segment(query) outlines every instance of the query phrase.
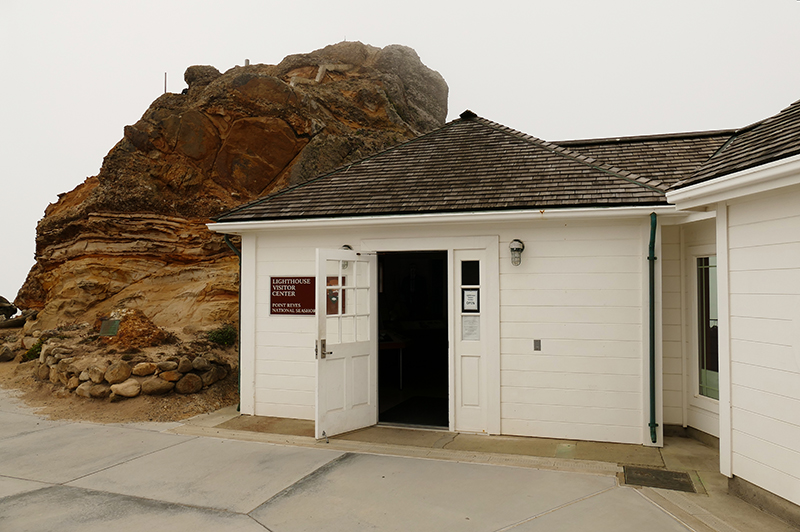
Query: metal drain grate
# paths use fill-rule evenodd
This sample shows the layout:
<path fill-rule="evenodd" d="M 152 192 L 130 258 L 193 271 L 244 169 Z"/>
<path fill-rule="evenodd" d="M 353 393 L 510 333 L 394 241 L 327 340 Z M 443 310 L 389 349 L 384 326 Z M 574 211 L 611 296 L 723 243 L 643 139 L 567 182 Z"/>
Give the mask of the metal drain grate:
<path fill-rule="evenodd" d="M 697 493 L 690 476 L 685 472 L 670 471 L 661 469 L 655 469 L 630 466 L 623 466 L 625 482 L 627 484 L 650 487 L 672 490 L 694 493 Z"/>

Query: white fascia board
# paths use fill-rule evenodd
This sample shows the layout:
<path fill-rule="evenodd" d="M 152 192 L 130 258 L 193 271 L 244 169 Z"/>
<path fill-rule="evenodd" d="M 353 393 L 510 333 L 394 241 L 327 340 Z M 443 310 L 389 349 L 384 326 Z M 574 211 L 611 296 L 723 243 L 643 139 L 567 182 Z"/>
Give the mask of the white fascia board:
<path fill-rule="evenodd" d="M 676 190 L 667 193 L 667 200 L 680 210 L 696 208 L 730 200 L 740 197 L 769 191 L 784 187 L 800 184 L 800 154 L 752 168 Z"/>
<path fill-rule="evenodd" d="M 544 209 L 532 211 L 498 211 L 374 216 L 280 220 L 265 220 L 259 221 L 211 223 L 206 226 L 212 231 L 228 234 L 241 234 L 258 231 L 344 227 L 375 226 L 389 225 L 396 227 L 400 225 L 439 224 L 443 225 L 458 224 L 512 223 L 572 219 L 590 219 L 594 218 L 613 219 L 638 218 L 646 216 L 653 212 L 660 216 L 671 216 L 686 217 L 687 213 L 678 213 L 673 205 L 657 206 L 564 209 Z"/>

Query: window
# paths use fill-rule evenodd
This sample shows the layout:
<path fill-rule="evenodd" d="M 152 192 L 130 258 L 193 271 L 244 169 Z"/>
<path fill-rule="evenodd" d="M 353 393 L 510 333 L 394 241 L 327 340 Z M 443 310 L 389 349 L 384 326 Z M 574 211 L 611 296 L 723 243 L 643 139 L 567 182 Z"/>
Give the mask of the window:
<path fill-rule="evenodd" d="M 719 400 L 718 326 L 717 287 L 716 256 L 697 257 L 698 318 L 698 348 L 699 370 L 699 391 L 700 395 L 713 399 Z"/>

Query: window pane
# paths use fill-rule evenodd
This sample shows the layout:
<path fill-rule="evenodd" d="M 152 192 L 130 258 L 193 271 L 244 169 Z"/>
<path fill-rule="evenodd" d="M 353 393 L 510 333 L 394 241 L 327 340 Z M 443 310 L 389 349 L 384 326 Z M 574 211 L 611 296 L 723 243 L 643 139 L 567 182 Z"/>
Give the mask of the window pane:
<path fill-rule="evenodd" d="M 369 289 L 358 289 L 356 292 L 356 307 L 354 312 L 359 315 L 364 315 L 369 314 L 370 310 L 369 305 Z"/>
<path fill-rule="evenodd" d="M 367 341 L 370 339 L 369 322 L 369 316 L 360 316 L 356 318 L 357 341 Z"/>
<path fill-rule="evenodd" d="M 356 334 L 355 328 L 356 324 L 355 321 L 355 317 L 344 317 L 340 319 L 341 321 L 341 343 L 350 343 L 355 342 L 356 338 L 355 334 Z"/>
<path fill-rule="evenodd" d="M 331 318 L 326 318 L 326 338 L 328 343 L 333 344 L 340 343 L 339 326 L 339 317 L 333 317 Z"/>
<path fill-rule="evenodd" d="M 718 327 L 716 257 L 699 257 L 697 261 L 698 311 L 698 344 L 699 374 L 699 394 L 714 399 L 719 399 Z"/>
<path fill-rule="evenodd" d="M 354 285 L 358 287 L 369 287 L 369 274 L 370 276 L 369 268 L 370 264 L 367 262 L 363 262 L 359 261 L 355 263 L 356 268 L 355 273 L 356 277 Z"/>
<path fill-rule="evenodd" d="M 461 261 L 461 285 L 480 285 L 480 261 Z"/>

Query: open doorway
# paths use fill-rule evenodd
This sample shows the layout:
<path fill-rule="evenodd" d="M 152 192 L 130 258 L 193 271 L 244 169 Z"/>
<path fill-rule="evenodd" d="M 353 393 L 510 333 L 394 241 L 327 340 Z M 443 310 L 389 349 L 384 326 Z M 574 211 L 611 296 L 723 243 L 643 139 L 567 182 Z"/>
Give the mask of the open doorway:
<path fill-rule="evenodd" d="M 378 258 L 379 270 L 379 349 L 378 370 L 379 422 L 384 423 L 445 428 L 449 426 L 447 278 L 447 251 L 442 251 L 380 253 Z"/>

